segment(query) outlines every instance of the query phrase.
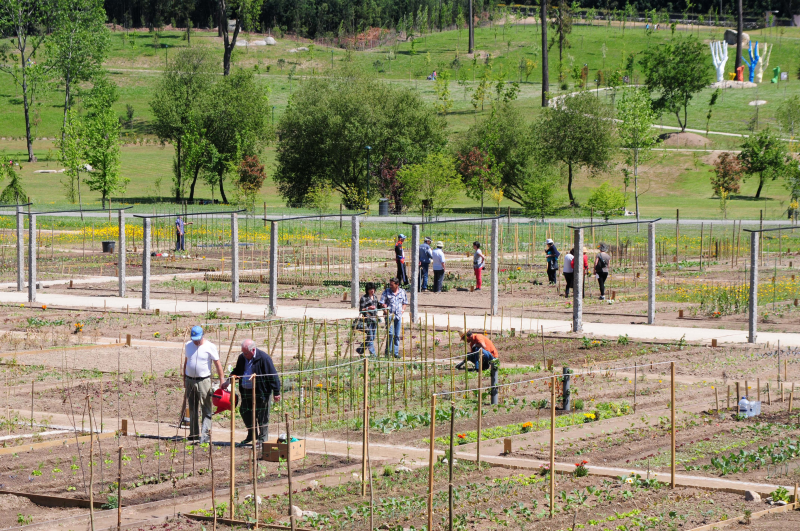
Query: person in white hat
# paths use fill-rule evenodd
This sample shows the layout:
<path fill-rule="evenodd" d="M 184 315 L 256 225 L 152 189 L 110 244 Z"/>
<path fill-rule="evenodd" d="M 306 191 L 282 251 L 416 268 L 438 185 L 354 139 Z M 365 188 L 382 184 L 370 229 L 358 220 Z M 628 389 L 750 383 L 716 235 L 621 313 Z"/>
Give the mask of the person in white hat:
<path fill-rule="evenodd" d="M 445 256 L 443 250 L 443 242 L 439 240 L 436 244 L 436 248 L 432 253 L 432 265 L 434 277 L 433 286 L 433 292 L 442 292 L 442 286 L 445 270 Z"/>
<path fill-rule="evenodd" d="M 546 241 L 546 247 L 547 273 L 550 285 L 556 284 L 556 279 L 558 268 L 558 259 L 560 255 L 553 240 L 548 238 Z"/>

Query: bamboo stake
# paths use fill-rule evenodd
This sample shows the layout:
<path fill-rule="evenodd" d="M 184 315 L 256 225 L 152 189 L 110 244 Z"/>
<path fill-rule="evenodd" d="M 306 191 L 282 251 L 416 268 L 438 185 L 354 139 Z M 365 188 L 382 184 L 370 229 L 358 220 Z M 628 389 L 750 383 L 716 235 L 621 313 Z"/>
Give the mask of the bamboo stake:
<path fill-rule="evenodd" d="M 455 408 L 455 403 L 451 399 L 451 411 L 450 434 L 449 447 L 448 470 L 449 475 L 448 492 L 448 524 L 448 531 L 453 531 L 453 519 L 454 515 L 453 498 L 453 492 L 454 488 L 453 483 L 453 471 L 454 449 L 454 442 L 455 432 L 454 428 Z"/>
<path fill-rule="evenodd" d="M 252 447 L 253 491 L 254 513 L 255 511 L 255 528 L 258 529 L 259 516 L 258 511 L 258 471 L 258 465 L 256 449 L 257 445 L 256 443 L 257 439 L 256 434 L 258 430 L 256 423 L 256 376 L 254 373 L 251 378 L 252 384 L 252 405 L 251 409 L 253 430 L 251 443 Z"/>
<path fill-rule="evenodd" d="M 296 525 L 295 517 L 292 510 L 293 505 L 292 500 L 293 494 L 292 496 L 293 488 L 292 483 L 291 460 L 291 442 L 290 429 L 289 414 L 285 412 L 286 433 L 287 443 L 289 450 L 287 450 L 287 457 L 286 462 L 287 468 L 288 488 L 290 527 L 291 531 L 295 531 Z"/>
<path fill-rule="evenodd" d="M 231 412 L 230 435 L 230 518 L 231 520 L 235 519 L 234 511 L 235 507 L 234 503 L 235 487 L 235 438 L 236 398 L 235 387 L 237 376 L 230 376 L 231 392 Z"/>
<path fill-rule="evenodd" d="M 551 395 L 550 399 L 551 403 L 550 421 L 551 419 L 550 432 L 549 472 L 550 474 L 550 502 L 549 513 L 550 519 L 554 519 L 555 491 L 555 419 L 556 415 L 555 404 L 556 391 L 555 391 L 557 379 L 554 373 L 551 378 Z"/>
<path fill-rule="evenodd" d="M 430 433 L 429 466 L 428 495 L 427 505 L 428 517 L 428 529 L 433 530 L 433 508 L 434 486 L 434 473 L 435 455 L 434 448 L 436 408 L 436 394 L 431 394 L 431 414 Z"/>
<path fill-rule="evenodd" d="M 89 490 L 90 526 L 91 531 L 94 531 L 94 497 L 93 490 L 94 470 L 93 455 L 95 434 L 92 425 L 91 404 L 88 395 L 86 399 L 89 418 L 90 446 L 89 462 L 90 474 Z"/>
<path fill-rule="evenodd" d="M 118 471 L 117 494 L 117 529 L 121 531 L 122 504 L 121 494 L 122 486 L 121 488 L 122 480 L 122 461 L 123 447 L 119 445 L 118 450 Z"/>
<path fill-rule="evenodd" d="M 366 487 L 367 459 L 366 455 L 367 451 L 368 439 L 369 415 L 368 410 L 368 386 L 369 382 L 368 371 L 368 359 L 366 356 L 363 361 L 364 365 L 363 386 L 364 384 L 363 399 L 363 406 L 364 410 L 363 415 L 362 452 L 362 465 L 361 492 L 362 496 L 366 496 Z"/>
<path fill-rule="evenodd" d="M 676 485 L 676 418 L 675 389 L 675 362 L 671 362 L 671 441 L 671 488 L 674 489 Z"/>
<path fill-rule="evenodd" d="M 719 412 L 719 401 L 718 390 L 716 386 L 715 385 L 714 391 L 715 389 L 715 401 L 716 407 L 715 411 L 718 412 Z"/>

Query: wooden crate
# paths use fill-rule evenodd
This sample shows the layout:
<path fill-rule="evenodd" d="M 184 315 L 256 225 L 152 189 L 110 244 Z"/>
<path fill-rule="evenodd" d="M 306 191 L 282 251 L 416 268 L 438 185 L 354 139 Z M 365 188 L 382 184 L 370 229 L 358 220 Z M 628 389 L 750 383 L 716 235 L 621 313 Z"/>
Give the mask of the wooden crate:
<path fill-rule="evenodd" d="M 286 460 L 289 454 L 292 461 L 303 458 L 306 456 L 305 440 L 300 440 L 290 443 L 278 443 L 277 439 L 267 441 L 262 444 L 262 459 L 273 462 L 279 462 L 280 459 Z"/>

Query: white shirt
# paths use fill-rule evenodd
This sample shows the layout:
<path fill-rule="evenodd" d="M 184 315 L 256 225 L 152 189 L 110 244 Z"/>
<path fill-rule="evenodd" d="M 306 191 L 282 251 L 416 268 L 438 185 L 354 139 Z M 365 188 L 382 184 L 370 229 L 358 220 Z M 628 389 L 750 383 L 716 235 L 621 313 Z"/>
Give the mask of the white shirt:
<path fill-rule="evenodd" d="M 574 272 L 574 270 L 572 264 L 573 259 L 574 261 L 574 256 L 570 253 L 569 252 L 565 254 L 563 265 L 563 272 L 566 273 L 570 273 Z"/>
<path fill-rule="evenodd" d="M 185 346 L 185 355 L 187 359 L 185 372 L 186 376 L 194 378 L 203 378 L 211 376 L 212 363 L 219 360 L 219 355 L 216 346 L 208 340 L 204 340 L 203 344 L 199 346 L 195 345 L 193 341 L 187 342 Z"/>
<path fill-rule="evenodd" d="M 485 258 L 481 250 L 478 249 L 474 251 L 473 262 L 473 266 L 475 270 L 483 266 L 485 262 Z"/>
<path fill-rule="evenodd" d="M 433 265 L 432 267 L 434 271 L 444 270 L 445 261 L 446 262 L 444 253 L 441 248 L 437 248 L 432 252 L 433 260 L 432 258 Z"/>

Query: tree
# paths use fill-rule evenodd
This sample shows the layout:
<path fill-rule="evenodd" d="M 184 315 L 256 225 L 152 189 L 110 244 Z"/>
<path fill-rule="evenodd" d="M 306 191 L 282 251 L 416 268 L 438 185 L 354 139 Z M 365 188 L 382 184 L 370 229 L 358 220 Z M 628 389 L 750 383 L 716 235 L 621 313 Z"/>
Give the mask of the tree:
<path fill-rule="evenodd" d="M 572 47 L 567 37 L 571 34 L 572 28 L 572 14 L 570 9 L 565 0 L 559 0 L 559 4 L 554 13 L 553 19 L 550 23 L 551 28 L 556 32 L 551 38 L 548 45 L 548 50 L 556 43 L 558 43 L 559 55 L 559 64 L 562 64 L 563 49 Z"/>
<path fill-rule="evenodd" d="M 449 80 L 450 76 L 449 72 L 443 71 L 439 73 L 435 82 L 434 88 L 437 95 L 437 108 L 441 114 L 446 115 L 452 107 L 453 103 L 450 92 L 449 85 Z"/>
<path fill-rule="evenodd" d="M 576 204 L 572 189 L 574 169 L 585 167 L 593 173 L 598 173 L 607 169 L 613 157 L 615 145 L 614 126 L 609 108 L 588 91 L 564 97 L 557 106 L 545 109 L 534 128 L 534 144 L 542 161 L 551 163 L 560 162 L 568 167 L 568 195 L 571 203 Z"/>
<path fill-rule="evenodd" d="M 539 171 L 535 172 L 525 181 L 521 196 L 521 203 L 526 214 L 532 217 L 540 218 L 544 222 L 545 217 L 555 214 L 558 210 L 561 201 L 559 197 L 558 188 L 558 183 L 560 176 L 557 170 L 554 166 L 543 166 Z"/>
<path fill-rule="evenodd" d="M 712 171 L 711 184 L 714 195 L 721 196 L 723 192 L 727 194 L 735 193 L 739 193 L 741 180 L 743 169 L 737 156 L 729 152 L 722 152 L 714 163 L 714 168 Z"/>
<path fill-rule="evenodd" d="M 459 161 L 459 171 L 468 190 L 476 200 L 482 196 L 482 192 L 492 186 L 501 187 L 505 197 L 519 204 L 523 204 L 523 191 L 533 163 L 534 148 L 530 127 L 520 110 L 512 104 L 498 104 L 492 106 L 490 115 L 472 126 L 456 143 L 456 151 Z M 489 175 L 486 171 L 494 168 L 500 179 L 489 179 Z M 476 176 L 476 168 L 480 169 L 480 174 Z"/>
<path fill-rule="evenodd" d="M 26 131 L 26 142 L 29 162 L 37 162 L 33 150 L 33 137 L 31 111 L 34 104 L 36 91 L 45 79 L 46 69 L 35 61 L 36 54 L 47 35 L 46 28 L 50 23 L 55 9 L 55 0 L 3 0 L 0 4 L 0 35 L 11 35 L 14 52 L 8 53 L 6 48 L 0 49 L 0 71 L 12 76 L 15 85 L 21 87 Z"/>
<path fill-rule="evenodd" d="M 709 84 L 711 77 L 704 45 L 692 36 L 685 38 L 678 38 L 661 45 L 649 47 L 644 51 L 640 64 L 643 70 L 647 87 L 652 92 L 656 92 L 660 95 L 653 103 L 654 109 L 660 113 L 665 112 L 674 113 L 682 132 L 686 130 L 688 106 L 693 96 L 702 90 Z"/>
<path fill-rule="evenodd" d="M 214 84 L 210 93 L 212 104 L 209 109 L 207 126 L 208 160 L 206 167 L 210 184 L 218 186 L 222 201 L 227 204 L 227 198 L 224 188 L 224 179 L 226 174 L 235 172 L 240 163 L 245 157 L 257 155 L 271 137 L 272 131 L 268 120 L 269 100 L 267 88 L 256 79 L 252 70 L 238 70 Z"/>
<path fill-rule="evenodd" d="M 455 169 L 456 161 L 450 156 L 443 153 L 429 153 L 421 163 L 405 165 L 398 173 L 398 178 L 405 188 L 405 200 L 407 204 L 417 206 L 421 209 L 423 205 L 433 215 L 441 212 L 449 206 L 463 191 L 463 186 L 460 177 Z"/>
<path fill-rule="evenodd" d="M 80 190 L 80 174 L 85 168 L 84 131 L 84 126 L 82 121 L 74 110 L 70 109 L 67 113 L 67 119 L 62 128 L 61 140 L 57 145 L 59 162 L 65 167 L 64 176 L 61 181 L 66 191 L 67 199 L 73 204 L 81 201 Z"/>
<path fill-rule="evenodd" d="M 105 208 L 106 202 L 114 193 L 123 193 L 129 180 L 120 175 L 120 124 L 117 116 L 111 107 L 118 99 L 117 87 L 105 77 L 96 78 L 85 104 L 87 111 L 83 128 L 85 160 L 92 168 L 84 182 L 88 185 L 90 190 L 100 192 L 103 208 Z"/>
<path fill-rule="evenodd" d="M 365 146 L 371 146 L 371 161 L 385 161 L 392 166 L 421 163 L 430 152 L 440 150 L 446 142 L 444 117 L 438 115 L 434 106 L 424 101 L 417 92 L 399 86 L 382 83 L 363 73 L 345 71 L 328 78 L 307 79 L 291 97 L 288 105 L 278 124 L 277 168 L 274 177 L 279 192 L 289 206 L 303 205 L 310 188 L 321 182 L 327 183 L 344 197 L 346 208 L 363 208 L 375 190 L 372 184 L 373 176 L 367 174 Z"/>
<path fill-rule="evenodd" d="M 26 201 L 27 196 L 22 186 L 20 178 L 14 166 L 21 169 L 21 166 L 12 159 L 4 154 L 0 154 L 0 182 L 3 182 L 7 177 L 9 180 L 8 184 L 0 194 L 0 203 L 9 204 L 20 204 Z"/>
<path fill-rule="evenodd" d="M 633 169 L 636 221 L 640 220 L 638 185 L 638 171 L 639 165 L 649 159 L 652 147 L 659 141 L 652 128 L 655 121 L 655 114 L 652 109 L 650 97 L 644 90 L 632 88 L 624 91 L 616 114 L 619 121 L 617 128 L 621 146 L 624 150 L 627 165 Z"/>
<path fill-rule="evenodd" d="M 190 199 L 194 198 L 194 190 L 203 157 L 198 157 L 197 148 L 204 145 L 201 133 L 207 129 L 209 108 L 215 102 L 210 97 L 212 87 L 215 82 L 211 56 L 206 49 L 199 47 L 182 49 L 170 61 L 155 89 L 150 105 L 154 115 L 153 130 L 162 141 L 171 141 L 175 148 L 175 157 L 173 167 L 173 190 L 175 201 L 179 202 L 183 197 L 187 183 L 186 169 L 192 177 Z M 194 151 L 190 161 L 185 160 L 187 148 Z"/>
<path fill-rule="evenodd" d="M 788 158 L 788 153 L 785 145 L 775 133 L 768 127 L 758 133 L 752 135 L 744 140 L 739 157 L 743 172 L 748 176 L 757 174 L 759 178 L 759 184 L 754 198 L 759 199 L 764 184 L 768 178 L 774 180 L 785 174 Z"/>
<path fill-rule="evenodd" d="M 794 137 L 798 129 L 800 129 L 800 96 L 794 95 L 780 103 L 776 112 L 776 118 L 781 127 L 792 137 Z"/>
<path fill-rule="evenodd" d="M 611 216 L 625 206 L 625 196 L 621 190 L 611 187 L 608 182 L 603 182 L 601 186 L 593 191 L 586 205 L 597 211 L 601 212 L 605 221 L 608 222 Z"/>
<path fill-rule="evenodd" d="M 238 167 L 238 177 L 236 185 L 246 205 L 254 205 L 255 198 L 263 185 L 266 178 L 264 166 L 260 161 L 257 155 L 248 155 L 243 158 Z"/>
<path fill-rule="evenodd" d="M 58 0 L 58 9 L 55 18 L 54 30 L 47 44 L 47 64 L 59 77 L 64 85 L 64 114 L 62 124 L 62 141 L 66 126 L 68 113 L 72 105 L 72 89 L 73 85 L 90 80 L 99 73 L 105 60 L 109 46 L 109 32 L 105 25 L 106 16 L 102 0 Z"/>

